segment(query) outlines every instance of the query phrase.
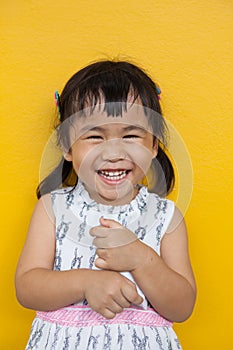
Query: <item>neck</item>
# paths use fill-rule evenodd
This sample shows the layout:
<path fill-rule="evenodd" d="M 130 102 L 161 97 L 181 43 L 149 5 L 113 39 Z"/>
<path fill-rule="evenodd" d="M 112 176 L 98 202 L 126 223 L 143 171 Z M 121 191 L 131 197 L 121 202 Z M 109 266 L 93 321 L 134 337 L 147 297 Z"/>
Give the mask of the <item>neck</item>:
<path fill-rule="evenodd" d="M 119 188 L 116 188 L 113 192 L 112 188 L 111 190 L 101 191 L 101 192 L 97 190 L 93 191 L 93 189 L 91 189 L 85 184 L 83 184 L 87 191 L 91 199 L 100 204 L 112 206 L 116 206 L 125 205 L 129 204 L 137 195 L 141 186 L 137 185 L 129 189 L 131 190 L 126 191 L 126 192 Z"/>

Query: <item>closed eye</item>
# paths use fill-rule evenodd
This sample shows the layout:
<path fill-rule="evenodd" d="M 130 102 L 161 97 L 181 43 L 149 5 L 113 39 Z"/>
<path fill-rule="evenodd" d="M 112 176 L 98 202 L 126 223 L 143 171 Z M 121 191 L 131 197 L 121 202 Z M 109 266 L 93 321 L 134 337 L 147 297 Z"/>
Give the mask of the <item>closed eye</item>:
<path fill-rule="evenodd" d="M 138 135 L 131 134 L 133 135 L 127 135 L 123 136 L 123 139 L 127 139 L 140 138 L 140 136 Z"/>
<path fill-rule="evenodd" d="M 100 140 L 98 139 L 103 139 L 103 137 L 99 135 L 91 135 L 85 138 L 88 139 L 95 139 Z"/>

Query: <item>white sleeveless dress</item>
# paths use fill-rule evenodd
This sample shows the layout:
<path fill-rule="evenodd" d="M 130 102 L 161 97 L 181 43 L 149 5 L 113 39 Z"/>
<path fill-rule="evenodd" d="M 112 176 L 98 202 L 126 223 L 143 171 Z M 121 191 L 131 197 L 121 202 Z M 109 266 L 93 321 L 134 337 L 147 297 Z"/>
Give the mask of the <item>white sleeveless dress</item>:
<path fill-rule="evenodd" d="M 124 309 L 122 313 L 118 314 L 111 320 L 106 319 L 91 309 L 85 300 L 77 304 L 68 306 L 58 310 L 47 312 L 38 312 L 33 322 L 30 335 L 26 349 L 53 350 L 155 350 L 168 350 L 181 349 L 181 346 L 172 327 L 172 323 L 157 314 L 145 297 L 142 291 L 137 287 L 144 300 L 140 306 L 133 305 L 129 308 Z M 90 228 L 99 225 L 100 216 L 115 220 L 132 231 L 141 240 L 160 254 L 160 244 L 173 215 L 174 211 L 174 203 L 148 192 L 146 187 L 141 187 L 138 194 L 130 204 L 116 207 L 99 204 L 91 199 L 80 180 L 75 189 L 70 188 L 60 189 L 51 193 L 56 222 L 56 254 L 54 262 L 54 270 L 66 270 L 83 268 L 96 269 L 94 262 L 96 255 L 96 250 L 92 243 L 93 237 L 89 235 Z M 122 274 L 133 281 L 132 275 L 126 272 Z"/>

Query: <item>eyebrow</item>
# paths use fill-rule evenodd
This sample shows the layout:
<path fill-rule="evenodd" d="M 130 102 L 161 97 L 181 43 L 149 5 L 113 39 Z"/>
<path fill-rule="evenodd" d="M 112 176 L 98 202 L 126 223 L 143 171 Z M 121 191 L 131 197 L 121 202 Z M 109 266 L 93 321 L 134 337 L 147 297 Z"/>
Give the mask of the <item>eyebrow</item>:
<path fill-rule="evenodd" d="M 94 126 L 88 125 L 90 126 L 84 126 L 80 131 L 80 133 L 84 133 L 90 131 L 103 132 L 106 130 L 102 127 L 98 126 Z M 139 125 L 128 125 L 130 126 L 123 127 L 123 129 L 125 132 L 134 131 L 140 131 L 146 133 L 147 131 L 146 129 Z"/>

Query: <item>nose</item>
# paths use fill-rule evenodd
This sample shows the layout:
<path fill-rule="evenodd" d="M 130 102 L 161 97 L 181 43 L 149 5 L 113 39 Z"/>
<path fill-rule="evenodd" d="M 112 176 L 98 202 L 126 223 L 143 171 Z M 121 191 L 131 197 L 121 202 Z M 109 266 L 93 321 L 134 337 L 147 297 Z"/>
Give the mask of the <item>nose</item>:
<path fill-rule="evenodd" d="M 106 141 L 105 141 L 103 145 L 102 155 L 102 159 L 105 161 L 110 161 L 115 162 L 126 158 L 126 151 L 124 148 L 124 147 L 123 143 L 121 139 L 114 139 Z"/>

